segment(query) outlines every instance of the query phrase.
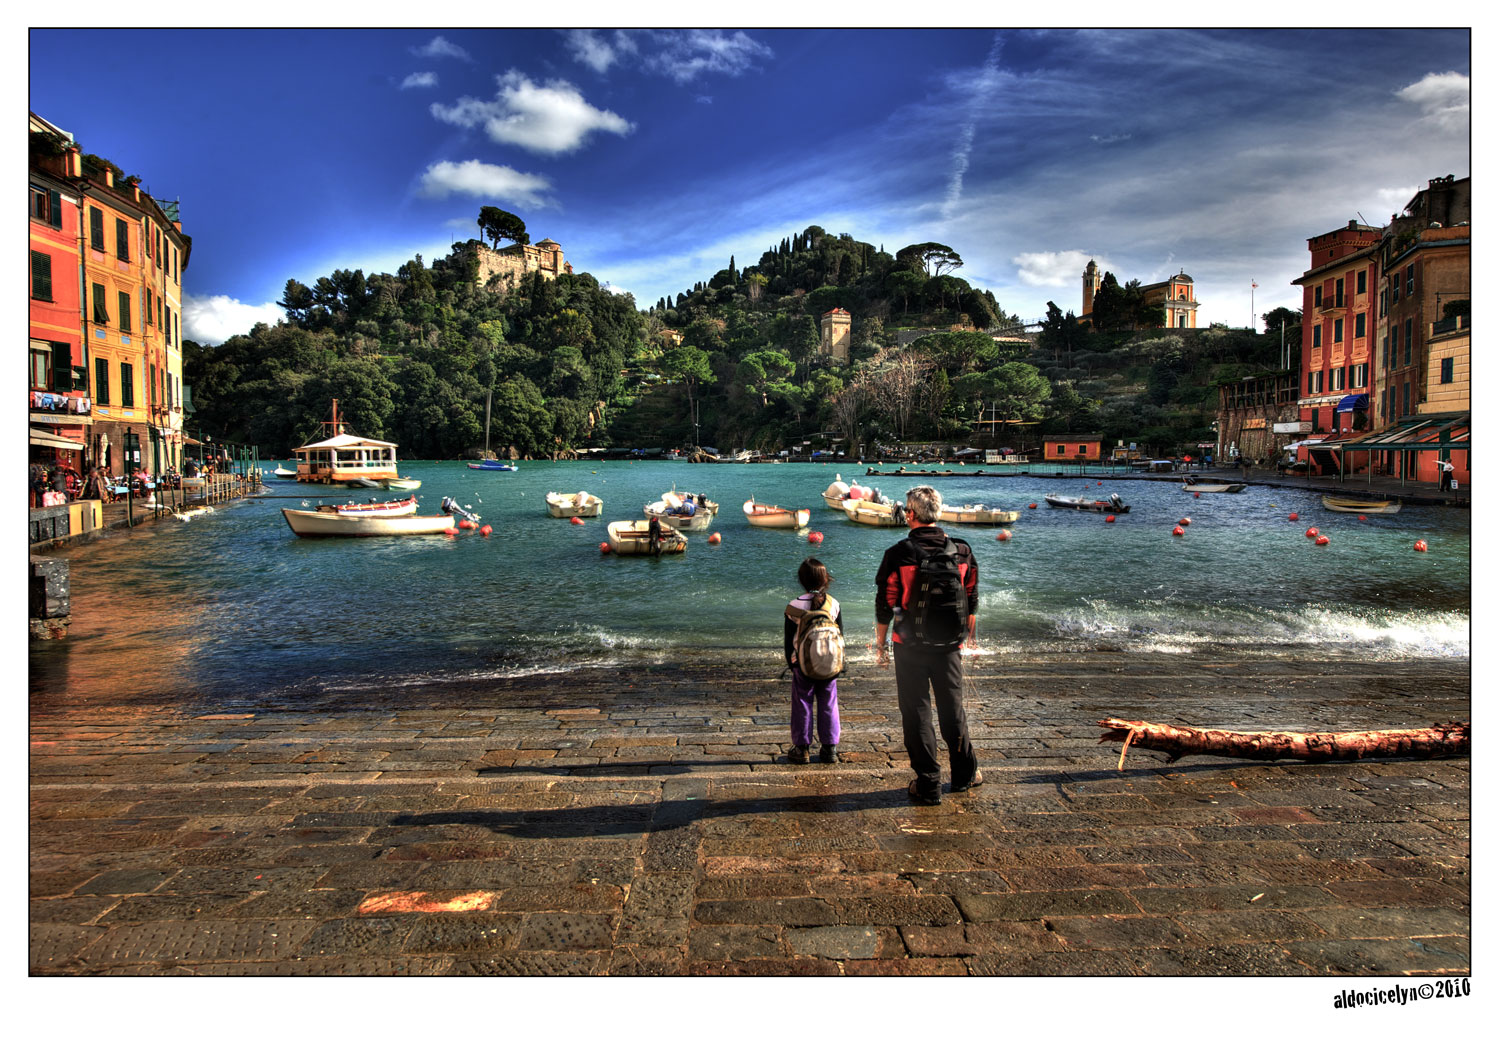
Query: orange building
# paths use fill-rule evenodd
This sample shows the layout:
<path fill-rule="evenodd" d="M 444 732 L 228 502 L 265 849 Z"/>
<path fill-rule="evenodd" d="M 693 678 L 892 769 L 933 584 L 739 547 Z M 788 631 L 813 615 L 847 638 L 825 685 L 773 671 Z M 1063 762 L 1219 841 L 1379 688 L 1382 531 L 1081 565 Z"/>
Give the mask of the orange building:
<path fill-rule="evenodd" d="M 822 315 L 820 319 L 820 339 L 819 354 L 841 363 L 848 363 L 850 359 L 852 317 L 847 311 L 839 307 L 835 307 Z"/>
<path fill-rule="evenodd" d="M 1044 462 L 1077 462 L 1081 461 L 1096 462 L 1101 461 L 1103 434 L 1063 434 L 1043 436 Z"/>
<path fill-rule="evenodd" d="M 70 153 L 60 144 L 67 134 L 33 114 L 29 123 L 34 145 L 29 166 L 29 461 L 50 465 L 62 465 L 82 475 L 86 468 L 84 456 L 92 423 L 87 358 L 80 318 L 79 261 L 80 199 L 73 183 L 79 159 L 76 149 Z"/>

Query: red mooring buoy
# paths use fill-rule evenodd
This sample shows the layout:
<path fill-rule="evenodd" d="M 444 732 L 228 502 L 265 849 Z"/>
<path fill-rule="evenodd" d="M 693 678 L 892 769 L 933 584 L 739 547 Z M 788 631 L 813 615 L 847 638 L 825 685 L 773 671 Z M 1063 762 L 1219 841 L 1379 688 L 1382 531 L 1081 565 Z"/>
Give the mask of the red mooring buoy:
<path fill-rule="evenodd" d="M 1112 514 L 1105 517 L 1105 523 L 1115 523 L 1116 519 L 1115 515 Z"/>
<path fill-rule="evenodd" d="M 1320 546 L 1329 545 L 1329 538 L 1325 535 L 1320 535 L 1315 539 L 1315 544 Z"/>
<path fill-rule="evenodd" d="M 996 536 L 996 541 L 1009 541 L 1012 537 L 1012 533 L 1008 530 L 1001 530 Z"/>
<path fill-rule="evenodd" d="M 1191 524 L 1191 519 L 1187 517 L 1184 517 L 1179 520 L 1179 524 L 1183 526 L 1187 526 Z"/>
<path fill-rule="evenodd" d="M 479 528 L 479 534 L 482 536 L 489 536 L 493 530 L 491 525 L 486 524 Z"/>
<path fill-rule="evenodd" d="M 606 541 L 599 544 L 599 551 L 603 554 L 608 554 L 611 550 L 610 543 Z"/>
<path fill-rule="evenodd" d="M 581 525 L 585 522 L 580 518 L 576 516 L 570 518 L 570 524 L 577 525 Z"/>
<path fill-rule="evenodd" d="M 823 532 L 817 531 L 809 532 L 808 541 L 811 544 L 821 544 L 824 538 Z"/>
<path fill-rule="evenodd" d="M 1300 518 L 1296 512 L 1289 513 L 1288 520 L 1291 521 L 1296 521 Z"/>
<path fill-rule="evenodd" d="M 708 536 L 707 543 L 716 545 L 721 543 L 721 533 L 715 532 Z"/>
<path fill-rule="evenodd" d="M 1414 551 L 1421 552 L 1426 552 L 1428 547 L 1425 540 L 1417 540 L 1413 546 Z"/>
<path fill-rule="evenodd" d="M 1037 508 L 1037 504 L 1033 502 L 1028 505 L 1029 510 L 1030 509 L 1035 509 Z"/>
<path fill-rule="evenodd" d="M 1306 537 L 1311 538 L 1316 538 L 1319 534 L 1319 530 L 1315 527 L 1309 527 L 1305 533 Z"/>
<path fill-rule="evenodd" d="M 1179 537 L 1185 535 L 1185 529 L 1180 525 L 1173 527 L 1172 535 Z"/>

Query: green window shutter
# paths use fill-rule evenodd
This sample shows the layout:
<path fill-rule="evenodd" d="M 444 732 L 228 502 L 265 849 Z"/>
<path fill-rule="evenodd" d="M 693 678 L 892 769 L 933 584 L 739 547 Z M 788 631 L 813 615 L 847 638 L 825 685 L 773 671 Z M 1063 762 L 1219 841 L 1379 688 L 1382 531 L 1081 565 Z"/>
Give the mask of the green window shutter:
<path fill-rule="evenodd" d="M 129 246 L 129 226 L 125 219 L 116 219 L 116 247 L 117 257 L 124 261 L 130 261 Z"/>
<path fill-rule="evenodd" d="M 119 325 L 122 332 L 131 332 L 131 307 L 130 295 L 125 292 L 118 292 L 119 306 Z"/>
<path fill-rule="evenodd" d="M 98 324 L 107 324 L 109 320 L 105 298 L 105 288 L 101 285 L 96 283 L 92 285 L 93 295 L 93 312 L 94 322 Z"/>
<path fill-rule="evenodd" d="M 61 200 L 59 191 L 48 191 L 50 207 L 49 208 L 49 221 L 53 228 L 60 229 L 62 225 L 61 218 Z"/>
<path fill-rule="evenodd" d="M 121 382 L 121 405 L 125 407 L 134 407 L 133 371 L 132 364 L 122 362 L 120 366 Z"/>
<path fill-rule="evenodd" d="M 90 207 L 90 239 L 92 248 L 101 251 L 105 250 L 104 239 L 104 214 L 98 207 Z"/>
<path fill-rule="evenodd" d="M 71 392 L 73 387 L 72 375 L 71 348 L 67 343 L 51 342 L 52 390 L 56 392 Z"/>
<path fill-rule="evenodd" d="M 51 255 L 45 252 L 31 251 L 32 298 L 44 301 L 52 301 Z"/>
<path fill-rule="evenodd" d="M 109 375 L 108 360 L 101 358 L 95 358 L 95 378 L 94 399 L 96 403 L 109 405 Z"/>

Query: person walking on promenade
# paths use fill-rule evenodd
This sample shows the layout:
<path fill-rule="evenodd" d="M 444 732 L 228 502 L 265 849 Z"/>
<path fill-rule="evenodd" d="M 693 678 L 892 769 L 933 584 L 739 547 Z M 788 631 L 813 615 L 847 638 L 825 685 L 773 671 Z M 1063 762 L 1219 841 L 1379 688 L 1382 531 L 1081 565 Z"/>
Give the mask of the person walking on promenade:
<path fill-rule="evenodd" d="M 963 675 L 960 652 L 966 639 L 972 643 L 976 626 L 978 568 L 971 548 L 965 541 L 951 538 L 935 525 L 942 505 L 940 494 L 927 485 L 908 490 L 905 506 L 907 517 L 915 522 L 907 537 L 888 548 L 876 574 L 876 641 L 878 666 L 889 665 L 888 634 L 895 644 L 895 672 L 905 747 L 915 778 L 908 786 L 908 796 L 914 804 L 933 805 L 941 803 L 941 776 L 933 720 L 934 700 L 938 725 L 949 753 L 951 792 L 960 793 L 982 785 L 983 779 L 969 734 L 962 699 Z"/>
<path fill-rule="evenodd" d="M 784 657 L 792 675 L 791 735 L 793 744 L 788 756 L 790 763 L 807 764 L 815 729 L 821 744 L 819 759 L 824 763 L 837 763 L 840 734 L 837 679 L 843 668 L 843 627 L 840 603 L 826 592 L 834 580 L 823 563 L 811 556 L 798 567 L 798 581 L 805 592 L 787 605 L 784 617 Z"/>

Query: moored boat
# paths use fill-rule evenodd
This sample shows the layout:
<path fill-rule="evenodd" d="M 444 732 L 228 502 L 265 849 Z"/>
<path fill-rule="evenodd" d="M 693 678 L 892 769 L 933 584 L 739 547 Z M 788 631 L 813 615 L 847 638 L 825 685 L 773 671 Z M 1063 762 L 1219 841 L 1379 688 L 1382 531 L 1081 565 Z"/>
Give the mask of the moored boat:
<path fill-rule="evenodd" d="M 469 469 L 496 471 L 517 471 L 518 467 L 513 463 L 505 463 L 498 460 L 489 459 L 476 463 L 466 463 Z"/>
<path fill-rule="evenodd" d="M 1360 499 L 1337 496 L 1324 495 L 1321 500 L 1325 508 L 1333 512 L 1367 514 L 1393 514 L 1400 511 L 1401 503 L 1397 500 L 1369 499 Z"/>
<path fill-rule="evenodd" d="M 851 486 L 842 481 L 841 474 L 836 474 L 835 480 L 822 493 L 826 506 L 831 509 L 842 510 L 844 500 L 850 498 Z"/>
<path fill-rule="evenodd" d="M 798 529 L 805 527 L 810 517 L 810 510 L 806 509 L 789 510 L 782 507 L 754 502 L 753 495 L 742 507 L 749 524 L 760 527 Z"/>
<path fill-rule="evenodd" d="M 684 506 L 679 502 L 675 507 L 663 499 L 643 505 L 643 512 L 647 517 L 656 516 L 678 530 L 685 531 L 706 531 L 712 524 L 715 515 L 711 511 L 697 508 L 695 503 L 692 514 L 686 513 Z"/>
<path fill-rule="evenodd" d="M 661 500 L 671 506 L 678 505 L 688 499 L 692 499 L 699 510 L 706 509 L 712 514 L 717 515 L 720 511 L 720 505 L 716 502 L 709 499 L 703 494 L 680 491 L 674 488 L 670 491 L 662 493 Z"/>
<path fill-rule="evenodd" d="M 1020 511 L 1007 511 L 987 507 L 981 504 L 955 506 L 944 505 L 939 512 L 939 520 L 946 523 L 988 525 L 1013 523 L 1020 518 Z"/>
<path fill-rule="evenodd" d="M 618 555 L 652 555 L 649 520 L 613 521 L 607 526 L 609 551 Z M 687 539 L 674 528 L 666 523 L 661 523 L 660 553 L 684 553 L 687 545 Z"/>
<path fill-rule="evenodd" d="M 554 518 L 595 517 L 602 513 L 602 499 L 585 491 L 573 493 L 549 492 L 544 496 L 548 514 Z"/>
<path fill-rule="evenodd" d="M 420 488 L 422 483 L 420 480 L 407 477 L 397 477 L 383 482 L 382 487 L 388 490 L 398 490 L 405 491 L 416 490 Z"/>
<path fill-rule="evenodd" d="M 331 420 L 322 424 L 332 434 L 325 439 L 294 449 L 297 462 L 297 482 L 382 487 L 385 482 L 398 479 L 396 445 L 391 442 L 362 437 L 347 432 L 338 412 L 338 400 L 333 400 Z"/>
<path fill-rule="evenodd" d="M 840 505 L 849 520 L 855 523 L 880 527 L 888 527 L 905 526 L 906 522 L 904 511 L 898 513 L 898 506 L 862 499 L 849 498 Z"/>
<path fill-rule="evenodd" d="M 452 515 L 383 517 L 358 516 L 302 510 L 282 509 L 290 530 L 300 537 L 368 537 L 440 534 L 455 527 L 455 519 Z"/>
<path fill-rule="evenodd" d="M 278 464 L 273 471 L 272 475 L 277 478 L 293 479 L 297 477 L 298 472 L 295 468 L 288 469 Z"/>
<path fill-rule="evenodd" d="M 1044 499 L 1052 507 L 1104 513 L 1124 513 L 1129 512 L 1130 507 L 1124 503 L 1117 494 L 1112 494 L 1107 500 L 1051 494 L 1045 494 Z"/>
<path fill-rule="evenodd" d="M 414 515 L 417 508 L 417 499 L 414 495 L 400 499 L 377 502 L 373 500 L 362 503 L 355 502 L 349 503 L 318 505 L 313 512 L 354 517 L 401 517 Z"/>
<path fill-rule="evenodd" d="M 1182 490 L 1186 492 L 1213 493 L 1238 493 L 1243 491 L 1248 485 L 1237 482 L 1228 483 L 1190 482 L 1182 486 Z"/>

